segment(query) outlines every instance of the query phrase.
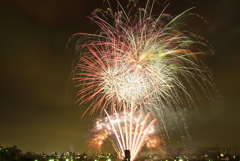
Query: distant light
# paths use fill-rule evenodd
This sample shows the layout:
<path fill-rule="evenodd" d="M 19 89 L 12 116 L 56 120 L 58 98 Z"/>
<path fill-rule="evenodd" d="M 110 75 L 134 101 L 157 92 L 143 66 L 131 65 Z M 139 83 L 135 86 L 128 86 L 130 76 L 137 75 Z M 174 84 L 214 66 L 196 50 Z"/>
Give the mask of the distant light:
<path fill-rule="evenodd" d="M 183 161 L 183 159 L 179 159 L 179 161 Z"/>
<path fill-rule="evenodd" d="M 69 159 L 66 159 L 66 161 L 69 161 Z"/>
<path fill-rule="evenodd" d="M 107 159 L 107 161 L 111 161 L 111 159 Z"/>

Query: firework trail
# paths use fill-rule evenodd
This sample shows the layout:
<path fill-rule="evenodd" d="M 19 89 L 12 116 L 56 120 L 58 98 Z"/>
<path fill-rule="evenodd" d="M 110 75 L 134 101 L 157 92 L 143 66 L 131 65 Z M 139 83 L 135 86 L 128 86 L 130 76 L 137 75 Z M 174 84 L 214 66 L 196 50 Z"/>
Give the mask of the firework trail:
<path fill-rule="evenodd" d="M 77 87 L 82 87 L 77 93 L 78 101 L 79 105 L 87 102 L 91 102 L 86 111 L 93 113 L 97 110 L 110 110 L 113 112 L 115 108 L 120 111 L 125 103 L 127 107 L 131 107 L 131 101 L 138 104 L 137 108 L 154 113 L 164 107 L 170 107 L 178 110 L 181 106 L 194 105 L 193 97 L 198 95 L 198 91 L 195 87 L 197 84 L 205 94 L 208 94 L 207 86 L 213 86 L 211 83 L 211 77 L 204 65 L 196 56 L 202 52 L 196 50 L 196 45 L 207 46 L 207 42 L 185 29 L 176 29 L 175 25 L 179 26 L 184 23 L 177 21 L 188 14 L 187 13 L 190 9 L 175 17 L 162 12 L 159 16 L 152 15 L 152 11 L 155 1 L 152 1 L 147 1 L 146 8 L 130 8 L 127 13 L 119 3 L 120 8 L 117 12 L 113 12 L 111 8 L 106 11 L 98 10 L 92 14 L 91 20 L 99 27 L 100 31 L 96 34 L 76 33 L 73 37 L 78 36 L 82 36 L 78 41 L 76 49 L 80 53 L 74 80 L 78 81 Z M 106 22 L 103 16 L 111 17 L 113 21 L 113 25 Z M 186 27 L 187 25 L 181 25 Z"/>
<path fill-rule="evenodd" d="M 104 118 L 98 119 L 95 126 L 93 130 L 94 134 L 87 143 L 92 150 L 93 148 L 97 151 L 101 151 L 101 148 L 104 142 L 108 140 L 112 143 L 114 149 L 118 155 L 120 159 L 124 159 L 124 150 L 131 150 L 131 160 L 134 160 L 141 149 L 145 145 L 149 149 L 155 149 L 162 150 L 161 145 L 162 141 L 155 131 L 156 130 L 154 126 L 157 120 L 156 118 L 152 119 L 149 112 L 147 115 L 141 114 L 139 112 L 129 111 L 125 109 L 123 112 L 118 113 L 116 110 L 113 115 L 109 115 L 105 110 L 107 116 Z"/>

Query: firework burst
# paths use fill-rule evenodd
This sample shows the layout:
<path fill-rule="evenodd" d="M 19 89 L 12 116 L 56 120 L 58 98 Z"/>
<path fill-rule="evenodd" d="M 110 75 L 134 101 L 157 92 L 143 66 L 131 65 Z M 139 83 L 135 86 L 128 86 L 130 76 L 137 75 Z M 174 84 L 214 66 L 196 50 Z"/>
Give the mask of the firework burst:
<path fill-rule="evenodd" d="M 139 112 L 129 111 L 125 108 L 124 112 L 119 113 L 115 111 L 114 115 L 109 115 L 105 110 L 106 117 L 97 120 L 95 127 L 93 129 L 94 136 L 90 138 L 88 142 L 91 149 L 95 149 L 96 151 L 100 151 L 102 146 L 105 141 L 109 140 L 112 144 L 114 149 L 120 158 L 123 159 L 124 157 L 124 150 L 131 150 L 131 160 L 134 160 L 142 147 L 145 145 L 148 149 L 155 149 L 162 150 L 161 143 L 163 143 L 156 131 L 155 126 L 157 119 L 151 119 L 150 112 L 146 115 Z"/>
<path fill-rule="evenodd" d="M 195 106 L 195 98 L 200 99 L 199 88 L 207 98 L 210 94 L 208 87 L 213 87 L 211 74 L 202 61 L 198 59 L 198 54 L 205 54 L 198 49 L 199 46 L 211 51 L 211 47 L 209 47 L 207 41 L 200 37 L 193 34 L 187 24 L 185 24 L 180 20 L 184 17 L 193 15 L 188 13 L 190 9 L 177 16 L 173 16 L 164 12 L 166 8 L 157 16 L 152 15 L 153 8 L 155 4 L 155 0 L 147 0 L 145 8 L 137 8 L 135 4 L 126 11 L 118 1 L 118 10 L 114 12 L 109 3 L 109 7 L 106 11 L 98 9 L 94 12 L 90 18 L 99 28 L 97 34 L 77 33 L 72 37 L 79 36 L 76 48 L 79 56 L 74 74 L 75 79 L 78 83 L 76 86 L 81 88 L 77 93 L 79 106 L 84 103 L 90 103 L 84 114 L 89 111 L 92 114 L 97 111 L 101 114 L 99 121 L 94 129 L 94 135 L 88 141 L 89 147 L 100 151 L 104 142 L 108 140 L 112 143 L 113 147 L 118 154 L 120 158 L 123 158 L 124 150 L 130 150 L 132 155 L 132 160 L 136 157 L 140 149 L 145 145 L 150 149 L 161 149 L 162 140 L 153 131 L 157 119 L 151 119 L 150 112 L 162 123 L 162 127 L 167 132 L 163 137 L 168 136 L 167 126 L 166 121 L 176 125 L 179 134 L 183 136 L 183 132 L 180 127 L 181 121 L 186 132 L 188 133 L 187 127 L 184 120 L 182 107 Z M 113 19 L 111 24 L 107 22 L 106 17 Z M 174 129 L 171 125 L 170 128 Z"/>
<path fill-rule="evenodd" d="M 73 36 L 79 35 L 84 36 L 78 40 L 77 49 L 80 53 L 79 58 L 79 62 L 77 65 L 77 71 L 74 79 L 78 81 L 78 87 L 82 87 L 77 94 L 79 106 L 80 104 L 92 101 L 86 111 L 93 113 L 97 110 L 101 111 L 110 109 L 113 112 L 115 108 L 119 111 L 123 108 L 123 104 L 130 108 L 132 102 L 139 105 L 135 108 L 140 108 L 146 111 L 154 112 L 164 107 L 173 107 L 178 110 L 182 105 L 190 104 L 194 104 L 193 97 L 198 94 L 195 85 L 199 85 L 206 94 L 209 92 L 202 87 L 211 86 L 211 77 L 202 62 L 197 58 L 197 54 L 202 54 L 195 49 L 195 44 L 200 44 L 206 46 L 206 41 L 187 30 L 177 30 L 174 25 L 179 25 L 177 20 L 187 15 L 188 10 L 175 17 L 162 12 L 159 16 L 152 15 L 152 11 L 155 1 L 147 1 L 146 8 L 130 8 L 127 13 L 118 2 L 121 9 L 114 13 L 111 8 L 105 12 L 97 10 L 90 19 L 101 29 L 97 34 L 78 33 Z M 100 15 L 111 17 L 114 20 L 112 25 L 106 22 Z"/>

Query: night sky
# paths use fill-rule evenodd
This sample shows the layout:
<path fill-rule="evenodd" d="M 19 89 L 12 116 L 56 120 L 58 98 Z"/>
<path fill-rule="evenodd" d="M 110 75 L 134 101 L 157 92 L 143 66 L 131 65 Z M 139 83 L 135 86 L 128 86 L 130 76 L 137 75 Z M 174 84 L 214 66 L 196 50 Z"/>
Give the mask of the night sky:
<path fill-rule="evenodd" d="M 0 143 L 8 147 L 15 145 L 24 152 L 31 151 L 36 153 L 45 152 L 61 152 L 69 150 L 82 153 L 87 152 L 85 132 L 89 130 L 91 121 L 87 116 L 82 118 L 83 109 L 75 104 L 76 99 L 75 94 L 76 91 L 70 78 L 72 61 L 77 57 L 74 53 L 74 42 L 70 42 L 68 50 L 66 47 L 69 37 L 78 32 L 94 33 L 97 29 L 96 25 L 87 18 L 95 8 L 103 6 L 101 0 L 52 0 L 46 1 L 16 0 L 2 0 L 0 4 L 0 83 Z M 211 147 L 216 146 L 240 146 L 240 56 L 239 52 L 240 42 L 240 0 L 173 0 L 167 11 L 172 14 L 178 14 L 191 7 L 196 6 L 196 8 L 191 11 L 204 17 L 208 22 L 208 24 L 201 21 L 192 26 L 196 34 L 202 36 L 209 41 L 215 50 L 215 54 L 207 57 L 206 63 L 213 72 L 216 88 L 222 97 L 213 96 L 213 106 L 205 108 L 198 107 L 199 112 L 188 111 L 187 122 L 194 145 Z"/>

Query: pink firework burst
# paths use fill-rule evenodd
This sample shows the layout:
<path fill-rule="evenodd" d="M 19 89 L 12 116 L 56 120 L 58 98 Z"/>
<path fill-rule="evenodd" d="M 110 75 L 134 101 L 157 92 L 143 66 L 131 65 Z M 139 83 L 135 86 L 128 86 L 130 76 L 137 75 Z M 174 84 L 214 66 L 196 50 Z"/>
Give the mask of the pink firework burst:
<path fill-rule="evenodd" d="M 79 59 L 74 80 L 78 81 L 77 87 L 81 87 L 77 94 L 79 105 L 87 102 L 91 102 L 86 111 L 93 113 L 97 110 L 103 111 L 117 109 L 119 112 L 123 107 L 123 103 L 129 109 L 133 101 L 136 107 L 151 112 L 158 110 L 164 107 L 173 107 L 177 110 L 181 105 L 194 104 L 193 97 L 199 94 L 194 85 L 201 87 L 202 91 L 208 94 L 208 90 L 205 89 L 206 86 L 214 86 L 211 82 L 211 76 L 203 63 L 197 58 L 196 54 L 203 54 L 194 48 L 196 43 L 207 47 L 207 42 L 187 30 L 176 29 L 174 25 L 181 25 L 177 20 L 187 15 L 190 9 L 175 17 L 163 12 L 158 16 L 152 15 L 152 11 L 155 1 L 148 0 L 145 8 L 139 8 L 131 7 L 127 13 L 118 2 L 120 8 L 116 13 L 110 9 L 104 12 L 98 10 L 92 14 L 91 20 L 98 26 L 100 31 L 96 34 L 81 33 L 77 33 L 73 36 L 83 36 L 78 40 L 77 49 L 79 53 Z M 114 23 L 110 24 L 104 19 L 100 15 L 111 17 Z"/>

